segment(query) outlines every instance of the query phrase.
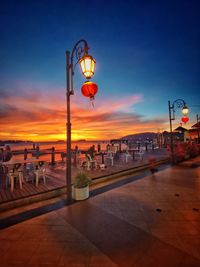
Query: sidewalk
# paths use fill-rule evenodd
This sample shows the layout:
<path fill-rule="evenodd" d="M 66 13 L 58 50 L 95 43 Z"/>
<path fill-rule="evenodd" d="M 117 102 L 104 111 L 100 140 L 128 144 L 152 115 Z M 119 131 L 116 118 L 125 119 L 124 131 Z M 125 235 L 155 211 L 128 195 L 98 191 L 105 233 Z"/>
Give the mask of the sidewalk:
<path fill-rule="evenodd" d="M 0 266 L 4 267 L 11 266 L 15 267 L 28 266 L 34 267 L 38 266 L 95 267 L 167 267 L 200 267 L 200 157 L 199 157 L 174 167 L 166 169 L 116 188 L 94 196 L 85 201 L 62 207 L 35 217 L 36 211 L 32 211 L 32 218 L 0 230 Z"/>

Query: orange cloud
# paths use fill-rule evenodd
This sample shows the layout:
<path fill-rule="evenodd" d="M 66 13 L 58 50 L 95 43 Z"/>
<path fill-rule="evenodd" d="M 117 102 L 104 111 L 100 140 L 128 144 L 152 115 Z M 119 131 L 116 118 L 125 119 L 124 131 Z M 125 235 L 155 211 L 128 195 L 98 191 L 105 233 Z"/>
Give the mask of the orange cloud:
<path fill-rule="evenodd" d="M 47 88 L 40 90 L 37 88 L 32 87 L 24 89 L 23 86 L 17 90 L 17 93 L 3 91 L 0 101 L 0 122 L 1 126 L 0 139 L 17 139 L 38 141 L 66 139 L 66 107 L 65 90 L 61 89 L 51 90 L 47 92 Z M 117 97 L 110 99 L 103 99 L 99 97 L 95 102 L 94 109 L 89 101 L 82 100 L 78 94 L 71 98 L 72 139 L 86 139 L 90 140 L 99 139 L 107 139 L 118 138 L 129 134 L 147 131 L 155 131 L 167 121 L 162 118 L 157 118 L 150 120 L 146 120 L 143 116 L 133 112 L 136 108 L 136 104 L 145 101 L 141 95 L 131 95 L 118 99 Z"/>

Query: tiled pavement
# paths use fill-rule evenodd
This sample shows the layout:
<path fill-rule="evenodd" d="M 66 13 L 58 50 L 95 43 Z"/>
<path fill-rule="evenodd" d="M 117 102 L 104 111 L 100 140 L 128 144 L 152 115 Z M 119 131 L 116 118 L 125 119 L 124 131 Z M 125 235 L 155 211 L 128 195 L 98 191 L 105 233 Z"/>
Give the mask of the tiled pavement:
<path fill-rule="evenodd" d="M 95 267 L 151 267 L 200 267 L 200 157 L 181 165 L 163 170 L 159 172 L 98 195 L 87 200 L 73 204 L 33 218 L 4 229 L 0 231 L 0 267 L 38 266 Z"/>

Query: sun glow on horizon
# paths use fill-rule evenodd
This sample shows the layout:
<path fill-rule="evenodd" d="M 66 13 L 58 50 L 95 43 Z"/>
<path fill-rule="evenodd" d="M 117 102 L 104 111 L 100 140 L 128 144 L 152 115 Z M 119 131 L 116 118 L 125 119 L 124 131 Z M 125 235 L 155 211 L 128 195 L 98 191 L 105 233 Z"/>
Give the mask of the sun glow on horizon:
<path fill-rule="evenodd" d="M 0 140 L 16 140 L 39 141 L 51 141 L 66 140 L 66 104 L 65 100 L 62 96 L 63 92 L 59 89 L 52 91 L 49 90 L 47 94 L 37 89 L 24 91 L 23 86 L 16 94 L 6 94 L 0 99 L 1 109 L 0 123 L 3 130 L 0 133 Z M 72 141 L 83 139 L 90 140 L 106 140 L 118 138 L 131 134 L 145 132 L 157 132 L 158 127 L 164 129 L 168 127 L 167 118 L 158 117 L 150 119 L 146 119 L 144 115 L 141 115 L 136 112 L 136 105 L 145 101 L 142 95 L 133 94 L 119 98 L 105 99 L 97 98 L 94 108 L 78 95 L 75 96 L 71 104 Z"/>

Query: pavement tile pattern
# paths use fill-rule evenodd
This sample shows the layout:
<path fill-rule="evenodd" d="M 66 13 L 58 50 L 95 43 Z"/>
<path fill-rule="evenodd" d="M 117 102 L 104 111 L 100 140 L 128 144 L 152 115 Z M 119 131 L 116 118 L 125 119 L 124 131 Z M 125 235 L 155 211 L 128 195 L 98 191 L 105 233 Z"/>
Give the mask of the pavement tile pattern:
<path fill-rule="evenodd" d="M 178 267 L 200 267 L 200 167 L 193 168 L 194 164 L 199 164 L 200 156 L 183 164 L 166 169 L 95 196 L 85 201 L 79 202 L 33 218 L 4 229 L 0 230 L 0 267 L 36 266 L 101 267 Z"/>

